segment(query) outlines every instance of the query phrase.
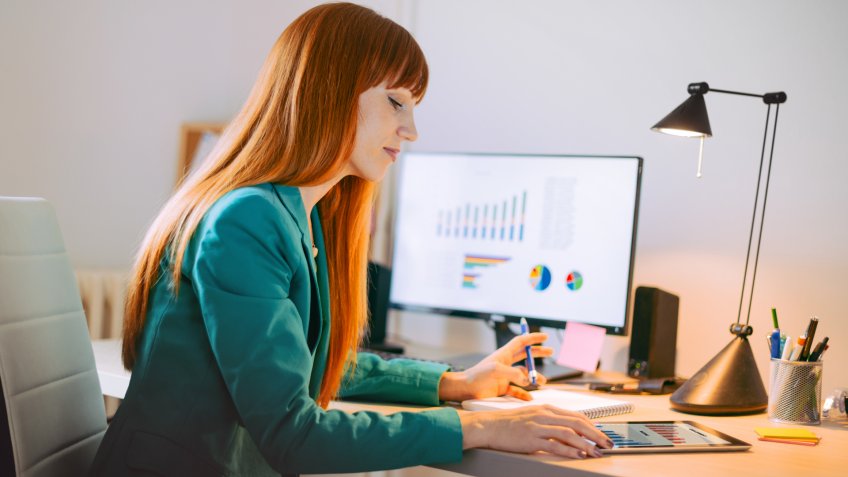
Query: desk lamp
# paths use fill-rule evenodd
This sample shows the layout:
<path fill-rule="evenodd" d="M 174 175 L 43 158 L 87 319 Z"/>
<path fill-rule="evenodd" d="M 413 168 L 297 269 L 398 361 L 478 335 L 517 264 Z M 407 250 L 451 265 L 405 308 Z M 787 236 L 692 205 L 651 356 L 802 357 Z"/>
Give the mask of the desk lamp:
<path fill-rule="evenodd" d="M 672 409 L 687 413 L 713 415 L 751 414 L 764 411 L 767 406 L 767 396 L 748 338 L 754 332 L 749 323 L 770 177 L 779 107 L 788 98 L 784 92 L 767 93 L 762 95 L 710 88 L 706 82 L 688 84 L 689 98 L 651 128 L 655 131 L 679 136 L 700 138 L 697 177 L 701 177 L 704 138 L 712 136 L 709 120 L 703 95 L 711 91 L 721 93 L 759 98 L 767 105 L 766 121 L 758 177 L 739 306 L 736 322 L 730 325 L 730 333 L 734 336 L 732 341 L 673 394 L 670 399 Z M 740 323 L 749 269 L 749 262 L 758 211 L 759 215 L 759 228 L 745 324 Z M 760 190 L 772 105 L 776 105 L 771 135 L 770 151 L 761 210 L 759 206 Z"/>

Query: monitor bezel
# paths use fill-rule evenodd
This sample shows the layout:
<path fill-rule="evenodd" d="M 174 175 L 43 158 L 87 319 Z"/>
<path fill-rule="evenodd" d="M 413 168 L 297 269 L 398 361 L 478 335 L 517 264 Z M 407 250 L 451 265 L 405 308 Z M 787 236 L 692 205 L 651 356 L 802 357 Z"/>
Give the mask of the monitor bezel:
<path fill-rule="evenodd" d="M 506 156 L 513 157 L 517 156 L 530 159 L 547 158 L 569 158 L 592 159 L 619 160 L 624 159 L 637 161 L 637 167 L 634 212 L 631 240 L 630 260 L 625 303 L 625 318 L 622 326 L 610 326 L 587 323 L 604 328 L 608 334 L 626 336 L 630 320 L 631 310 L 633 279 L 641 188 L 641 184 L 644 160 L 641 156 L 629 155 L 575 154 L 541 154 L 519 153 L 441 152 L 405 151 L 398 160 L 402 161 L 407 154 L 442 156 L 455 155 L 479 157 L 499 157 Z M 424 313 L 494 322 L 518 323 L 522 317 L 510 315 L 459 309 L 433 307 L 421 305 L 412 305 L 394 302 L 390 299 L 389 307 L 401 311 Z M 529 316 L 523 316 L 530 326 L 537 326 L 564 329 L 569 321 L 553 320 Z M 393 199 L 396 207 L 399 199 L 399 191 L 402 186 L 399 176 L 397 191 Z M 397 237 L 397 226 L 398 222 L 395 218 L 392 224 L 393 238 Z M 397 247 L 392 248 L 392 264 L 396 259 Z M 394 283 L 394 274 L 388 291 L 391 298 L 391 288 Z"/>

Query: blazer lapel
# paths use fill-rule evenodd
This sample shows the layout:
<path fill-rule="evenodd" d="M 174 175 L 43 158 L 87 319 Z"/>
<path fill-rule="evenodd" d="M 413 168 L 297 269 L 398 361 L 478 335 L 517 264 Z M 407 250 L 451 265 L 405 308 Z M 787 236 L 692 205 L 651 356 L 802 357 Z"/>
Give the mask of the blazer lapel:
<path fill-rule="evenodd" d="M 322 359 L 316 361 L 313 367 L 310 384 L 316 387 L 314 391 L 317 396 L 324 373 L 329 342 L 330 327 L 331 325 L 329 295 L 328 268 L 323 231 L 317 207 L 312 211 L 313 234 L 318 252 L 316 259 L 317 263 L 317 288 L 321 323 L 318 342 L 316 346 L 316 355 L 322 356 Z M 310 245 L 310 257 L 312 255 Z"/>
<path fill-rule="evenodd" d="M 327 299 L 325 304 L 326 291 L 319 287 L 319 278 L 316 268 L 316 258 L 313 253 L 304 204 L 300 191 L 297 187 L 275 184 L 274 187 L 284 206 L 294 218 L 301 235 L 302 250 L 305 255 L 313 290 L 317 293 L 319 298 L 316 302 L 318 307 L 318 314 L 321 318 L 319 325 L 319 339 L 313 354 L 327 344 L 322 343 L 328 322 L 329 304 Z M 320 223 L 316 209 L 312 213 L 313 232 L 319 252 L 319 256 L 324 260 L 322 269 L 326 270 L 326 258 L 323 252 L 323 240 Z M 304 328 L 304 333 L 307 333 L 310 317 L 305 317 Z"/>

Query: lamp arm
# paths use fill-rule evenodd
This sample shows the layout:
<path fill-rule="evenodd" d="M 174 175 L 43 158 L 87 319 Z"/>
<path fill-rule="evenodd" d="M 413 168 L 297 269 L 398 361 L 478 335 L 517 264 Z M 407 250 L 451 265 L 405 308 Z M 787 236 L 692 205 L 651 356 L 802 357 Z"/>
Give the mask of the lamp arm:
<path fill-rule="evenodd" d="M 735 91 L 712 88 L 705 82 L 699 82 L 697 83 L 690 83 L 687 87 L 687 91 L 691 94 L 705 94 L 711 91 L 714 92 L 729 94 L 752 97 L 761 98 L 765 104 L 780 104 L 786 102 L 787 96 L 785 92 L 772 92 L 761 95 Z"/>
<path fill-rule="evenodd" d="M 743 280 L 737 317 L 736 324 L 740 324 L 742 311 L 747 283 L 749 264 L 757 215 L 759 207 L 759 201 L 762 173 L 768 136 L 771 107 L 769 104 L 767 110 L 760 161 L 759 162 L 758 177 L 756 189 L 748 242 L 747 246 L 745 266 L 743 274 Z M 759 252 L 759 241 L 755 261 L 755 268 L 758 260 Z M 753 290 L 756 273 L 755 271 L 751 286 Z M 762 217 L 760 223 L 760 233 L 762 230 Z M 769 169 L 770 174 L 771 157 L 770 155 Z M 748 320 L 750 317 L 750 302 L 749 307 Z"/>
<path fill-rule="evenodd" d="M 761 95 L 736 91 L 710 88 L 707 82 L 698 82 L 687 85 L 690 97 L 653 127 L 655 131 L 669 133 L 674 130 L 681 132 L 689 131 L 692 136 L 701 136 L 702 141 L 699 156 L 699 166 L 698 177 L 700 177 L 700 166 L 703 147 L 703 137 L 712 135 L 706 110 L 703 95 L 711 91 L 728 94 L 760 98 L 768 106 L 767 111 L 754 205 L 747 249 L 739 308 L 736 322 L 731 325 L 730 332 L 744 339 L 753 332 L 749 324 L 763 230 L 766 207 L 776 135 L 779 106 L 787 100 L 786 92 L 770 92 Z M 757 227 L 757 217 L 759 209 L 759 199 L 766 148 L 768 142 L 771 105 L 776 105 L 776 111 L 772 126 L 770 151 L 763 196 L 762 209 L 760 213 L 758 237 L 754 259 L 746 323 L 741 324 L 741 315 L 744 304 L 754 233 Z"/>
<path fill-rule="evenodd" d="M 759 227 L 757 249 L 755 257 L 750 294 L 746 322 L 746 326 L 750 320 L 751 309 L 754 289 L 754 285 L 756 278 L 758 261 L 762 237 L 763 227 L 765 217 L 771 170 L 776 135 L 776 131 L 779 112 L 779 104 L 777 104 L 775 114 L 771 138 L 770 154 L 767 171 L 762 210 Z"/>

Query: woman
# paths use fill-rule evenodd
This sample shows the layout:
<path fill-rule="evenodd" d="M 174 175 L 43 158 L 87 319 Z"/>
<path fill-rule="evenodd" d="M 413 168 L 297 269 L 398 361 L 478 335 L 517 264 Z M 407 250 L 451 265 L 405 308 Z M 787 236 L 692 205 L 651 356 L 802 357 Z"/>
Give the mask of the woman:
<path fill-rule="evenodd" d="M 387 416 L 366 412 L 351 414 L 325 409 L 335 396 L 380 399 L 435 405 L 440 401 L 509 394 L 528 399 L 530 395 L 513 384 L 527 384 L 526 371 L 510 366 L 522 357 L 523 346 L 545 341 L 540 333 L 516 339 L 466 372 L 454 373 L 439 365 L 397 360 L 388 362 L 356 350 L 367 318 L 365 285 L 369 218 L 374 185 L 396 159 L 402 142 L 417 139 L 412 110 L 424 94 L 429 73 L 421 50 L 405 29 L 368 9 L 350 4 L 326 4 L 307 11 L 286 29 L 275 44 L 246 103 L 202 168 L 182 185 L 151 226 L 136 262 L 126 305 L 123 360 L 133 373 L 127 396 L 108 429 L 93 465 L 92 475 L 275 475 L 279 473 L 354 472 L 460 460 L 463 448 L 484 447 L 523 452 L 543 450 L 570 457 L 598 456 L 598 451 L 581 435 L 606 447 L 612 443 L 579 414 L 539 407 L 505 412 L 459 413 L 451 408 Z M 550 348 L 538 347 L 537 355 L 551 355 Z"/>

